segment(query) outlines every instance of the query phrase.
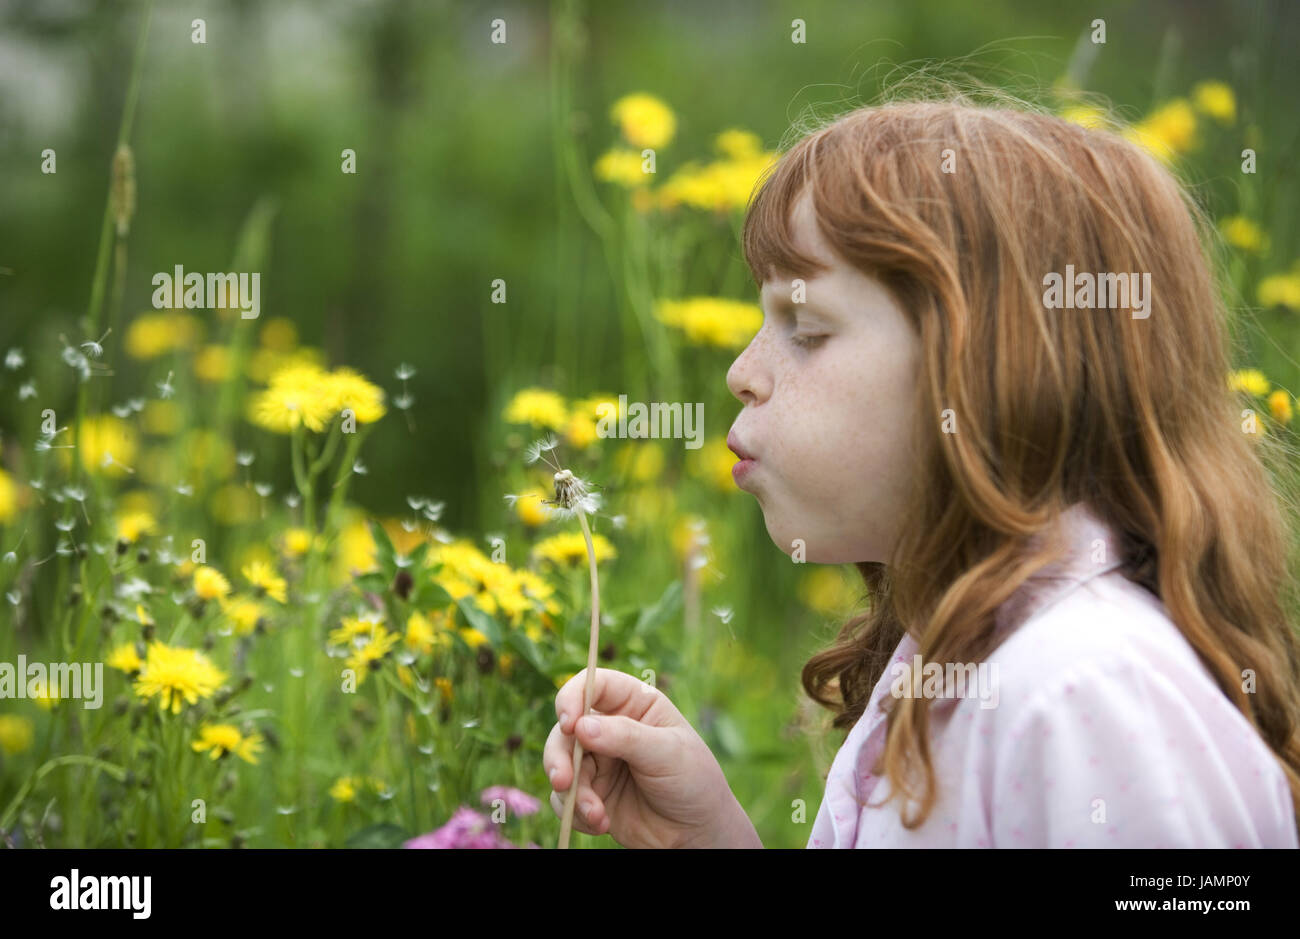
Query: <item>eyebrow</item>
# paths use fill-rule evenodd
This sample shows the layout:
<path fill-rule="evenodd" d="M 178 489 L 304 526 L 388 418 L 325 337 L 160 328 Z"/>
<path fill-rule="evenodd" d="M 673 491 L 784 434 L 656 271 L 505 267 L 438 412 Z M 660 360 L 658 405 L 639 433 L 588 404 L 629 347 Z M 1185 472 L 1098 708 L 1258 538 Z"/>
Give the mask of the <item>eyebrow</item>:
<path fill-rule="evenodd" d="M 834 312 L 825 305 L 811 300 L 807 300 L 797 303 L 790 299 L 787 295 L 778 293 L 774 295 L 773 301 L 769 305 L 772 310 L 781 315 L 789 315 L 804 311 L 823 318 L 834 318 Z M 767 308 L 760 293 L 759 304 L 760 308 L 766 316 Z"/>

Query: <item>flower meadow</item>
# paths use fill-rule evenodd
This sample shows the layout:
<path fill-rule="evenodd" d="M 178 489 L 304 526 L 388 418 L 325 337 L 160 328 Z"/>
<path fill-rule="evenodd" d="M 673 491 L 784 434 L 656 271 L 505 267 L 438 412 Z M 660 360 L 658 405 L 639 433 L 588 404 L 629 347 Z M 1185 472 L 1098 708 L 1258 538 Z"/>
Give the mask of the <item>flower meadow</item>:
<path fill-rule="evenodd" d="M 851 570 L 776 562 L 757 507 L 733 484 L 725 431 L 738 409 L 722 376 L 763 322 L 736 240 L 752 190 L 778 156 L 759 130 L 734 124 L 705 127 L 687 106 L 638 87 L 604 97 L 590 147 L 557 126 L 556 183 L 590 239 L 597 273 L 615 285 L 611 309 L 557 311 L 553 346 L 489 321 L 482 342 L 490 409 L 477 428 L 490 459 L 475 463 L 424 429 L 441 405 L 415 390 L 440 386 L 428 350 L 386 337 L 383 370 L 369 373 L 308 340 L 314 313 L 272 303 L 250 320 L 236 306 L 147 308 L 148 274 L 130 264 L 137 191 L 152 171 L 132 150 L 133 80 L 111 160 L 86 315 L 17 337 L 0 369 L 0 590 L 0 663 L 102 663 L 102 706 L 60 695 L 53 680 L 0 688 L 0 843 L 12 847 L 327 847 L 520 848 L 554 846 L 561 822 L 549 810 L 540 750 L 554 721 L 554 692 L 586 666 L 591 605 L 585 532 L 555 506 L 554 469 L 525 457 L 539 440 L 601 496 L 589 520 L 600 589 L 598 662 L 664 689 L 714 749 L 767 844 L 802 847 L 807 825 L 791 822 L 792 799 L 817 807 L 828 757 L 823 726 L 796 689 L 801 661 L 862 599 Z M 1266 147 L 1231 85 L 1210 74 L 1130 120 L 1121 120 L 1066 81 L 1053 90 L 1056 113 L 1087 126 L 1112 126 L 1190 176 L 1234 177 L 1218 213 L 1227 290 L 1262 328 L 1227 381 L 1242 397 L 1243 430 L 1266 446 L 1293 446 L 1292 362 L 1275 350 L 1298 333 L 1300 258 L 1280 253 L 1256 176 L 1240 173 L 1243 149 Z M 628 417 L 619 396 L 650 397 L 702 404 L 707 428 L 698 450 L 675 439 L 602 436 L 602 420 Z M 393 460 L 463 464 L 482 500 L 460 507 L 438 492 L 390 490 L 383 503 L 357 498 L 358 479 L 389 479 Z M 234 270 L 276 272 L 269 245 L 279 217 L 272 202 L 256 202 L 228 247 Z M 751 598 L 757 569 L 792 599 L 777 615 Z M 588 319 L 620 326 L 597 352 Z M 373 446 L 378 427 L 400 436 L 401 448 Z M 604 357 L 618 364 L 614 373 L 587 365 Z M 579 847 L 609 842 L 575 834 Z"/>

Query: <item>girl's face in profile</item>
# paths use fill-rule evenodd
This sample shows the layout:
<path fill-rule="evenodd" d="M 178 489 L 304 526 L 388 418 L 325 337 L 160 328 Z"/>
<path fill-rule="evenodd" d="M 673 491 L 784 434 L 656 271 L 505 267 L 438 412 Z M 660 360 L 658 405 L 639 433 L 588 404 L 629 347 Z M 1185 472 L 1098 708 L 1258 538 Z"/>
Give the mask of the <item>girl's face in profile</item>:
<path fill-rule="evenodd" d="M 901 308 L 882 284 L 838 258 L 816 227 L 810 196 L 803 194 L 792 212 L 795 246 L 831 269 L 805 282 L 806 303 L 792 303 L 793 287 L 791 280 L 767 280 L 761 288 L 764 325 L 728 370 L 727 385 L 744 406 L 732 427 L 729 444 L 755 460 L 739 473 L 737 484 L 754 495 L 760 503 L 769 535 L 782 551 L 793 555 L 802 539 L 805 561 L 821 563 L 885 562 L 905 521 L 901 515 L 916 468 L 907 441 L 918 418 L 911 401 L 920 370 L 920 342 Z"/>

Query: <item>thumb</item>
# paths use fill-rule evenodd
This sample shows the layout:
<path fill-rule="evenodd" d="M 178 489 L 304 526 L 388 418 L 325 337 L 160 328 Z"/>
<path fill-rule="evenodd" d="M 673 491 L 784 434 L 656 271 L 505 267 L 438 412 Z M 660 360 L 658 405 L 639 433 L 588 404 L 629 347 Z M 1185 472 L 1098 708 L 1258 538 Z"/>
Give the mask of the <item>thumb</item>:
<path fill-rule="evenodd" d="M 648 773 L 662 774 L 670 770 L 674 762 L 674 755 L 681 749 L 667 728 L 654 727 L 621 715 L 594 715 L 590 714 L 577 721 L 575 732 L 585 751 L 622 759 L 635 770 Z"/>

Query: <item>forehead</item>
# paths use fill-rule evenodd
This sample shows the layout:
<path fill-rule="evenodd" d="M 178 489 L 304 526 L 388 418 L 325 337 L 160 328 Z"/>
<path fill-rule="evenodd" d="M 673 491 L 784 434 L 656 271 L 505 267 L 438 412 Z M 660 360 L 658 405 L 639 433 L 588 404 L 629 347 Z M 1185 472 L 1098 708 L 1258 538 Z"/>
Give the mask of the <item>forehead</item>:
<path fill-rule="evenodd" d="M 814 282 L 827 280 L 843 272 L 846 266 L 830 246 L 817 224 L 815 210 L 811 196 L 806 189 L 792 205 L 789 215 L 789 226 L 792 244 L 796 252 L 811 258 L 827 269 L 803 275 L 804 283 L 811 286 Z M 797 276 L 788 271 L 776 270 L 771 277 L 763 282 L 761 293 L 778 298 L 789 295 L 792 279 Z"/>

